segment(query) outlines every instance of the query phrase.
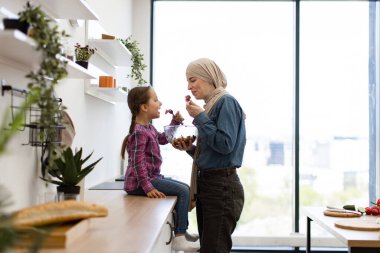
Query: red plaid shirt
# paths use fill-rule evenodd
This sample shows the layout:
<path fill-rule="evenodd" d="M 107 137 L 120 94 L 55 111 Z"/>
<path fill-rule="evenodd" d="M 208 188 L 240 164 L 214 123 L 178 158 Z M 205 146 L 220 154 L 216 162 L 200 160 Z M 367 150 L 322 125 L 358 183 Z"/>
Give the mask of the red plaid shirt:
<path fill-rule="evenodd" d="M 146 194 L 155 188 L 151 183 L 152 180 L 163 177 L 160 173 L 160 169 L 162 162 L 159 144 L 163 145 L 168 143 L 164 133 L 158 132 L 154 126 L 150 124 L 145 126 L 144 125 L 136 124 L 133 133 L 128 138 L 127 150 L 128 156 L 128 162 L 124 185 L 124 191 L 133 191 L 140 187 L 141 187 Z"/>

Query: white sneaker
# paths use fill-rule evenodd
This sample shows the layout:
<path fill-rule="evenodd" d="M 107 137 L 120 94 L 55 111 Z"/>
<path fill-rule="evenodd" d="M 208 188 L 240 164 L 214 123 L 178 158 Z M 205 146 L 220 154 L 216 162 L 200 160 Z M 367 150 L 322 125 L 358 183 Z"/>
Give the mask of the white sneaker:
<path fill-rule="evenodd" d="M 172 249 L 176 251 L 195 252 L 197 252 L 200 248 L 200 244 L 197 242 L 191 242 L 187 241 L 185 235 L 183 235 L 175 237 L 172 243 Z"/>
<path fill-rule="evenodd" d="M 194 242 L 198 241 L 199 237 L 199 235 L 197 234 L 191 233 L 193 234 L 191 234 L 186 231 L 185 236 L 186 240 L 193 242 Z"/>

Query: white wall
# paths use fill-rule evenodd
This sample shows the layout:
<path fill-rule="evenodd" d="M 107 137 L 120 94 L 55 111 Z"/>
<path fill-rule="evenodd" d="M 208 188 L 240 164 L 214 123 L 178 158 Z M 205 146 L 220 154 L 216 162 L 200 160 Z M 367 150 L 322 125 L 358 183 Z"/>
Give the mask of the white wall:
<path fill-rule="evenodd" d="M 152 82 L 149 80 L 150 66 L 150 54 L 151 56 L 150 47 L 150 43 L 151 41 L 150 36 L 151 26 L 150 28 L 151 16 L 151 0 L 134 0 L 133 3 L 133 16 L 132 14 L 133 19 L 132 34 L 135 39 L 139 42 L 139 47 L 141 51 L 144 56 L 144 61 L 147 66 L 143 74 L 147 82 L 150 83 Z"/>
<path fill-rule="evenodd" d="M 62 98 L 69 114 L 73 120 L 76 130 L 76 135 L 72 147 L 77 148 L 82 147 L 85 155 L 93 151 L 92 161 L 100 157 L 104 158 L 86 178 L 84 184 L 86 188 L 120 175 L 120 148 L 122 140 L 129 128 L 130 122 L 130 114 L 126 103 L 111 104 L 85 94 L 84 90 L 87 81 L 78 79 L 66 79 L 61 82 L 56 90 L 57 96 Z M 9 144 L 7 153 L 0 156 L 0 185 L 4 185 L 10 192 L 13 204 L 9 209 L 14 210 L 37 203 L 38 197 L 47 191 L 55 190 L 54 186 L 45 184 L 39 177 L 39 164 L 38 164 L 40 149 L 29 146 L 22 146 L 28 139 L 28 129 L 16 135 Z M 114 35 L 119 38 L 125 38 L 132 34 L 132 19 L 133 2 L 141 2 L 137 0 L 114 0 L 106 1 L 88 0 L 87 2 L 99 17 L 99 23 L 105 33 Z M 10 84 L 18 88 L 25 89 L 27 81 L 24 77 L 27 72 L 17 71 L 9 67 L 0 60 L 0 80 L 4 79 Z M 80 27 L 72 27 L 67 20 L 59 20 L 58 26 L 71 35 L 69 43 L 73 45 L 77 42 L 85 44 L 87 37 L 88 23 Z M 26 1 L 20 0 L 1 0 L 0 5 L 10 8 L 17 13 Z M 2 118 L 5 110 L 10 104 L 10 95 L 0 96 L 0 121 Z M 126 71 L 127 76 L 128 69 L 119 69 L 114 71 Z M 132 86 L 131 83 L 125 85 Z"/>

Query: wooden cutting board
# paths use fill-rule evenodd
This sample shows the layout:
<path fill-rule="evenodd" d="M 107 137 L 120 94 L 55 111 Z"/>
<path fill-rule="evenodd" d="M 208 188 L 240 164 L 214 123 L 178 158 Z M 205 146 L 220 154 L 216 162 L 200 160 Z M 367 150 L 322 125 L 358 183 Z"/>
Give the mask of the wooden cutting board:
<path fill-rule="evenodd" d="M 379 231 L 380 229 L 380 224 L 376 223 L 376 220 L 362 220 L 356 219 L 358 220 L 353 220 L 349 219 L 351 220 L 340 220 L 335 222 L 335 226 L 340 228 L 353 230 L 368 231 Z"/>
<path fill-rule="evenodd" d="M 81 236 L 85 234 L 88 229 L 90 225 L 90 219 L 85 219 L 78 221 L 69 223 L 65 223 L 56 227 L 48 229 L 43 229 L 48 234 L 43 240 L 42 248 L 65 248 L 67 247 Z M 28 233 L 23 236 L 21 240 L 16 243 L 16 248 L 21 248 L 30 247 L 37 240 L 35 235 Z M 21 230 L 25 231 L 32 228 L 26 228 Z"/>
<path fill-rule="evenodd" d="M 360 214 L 352 213 L 332 212 L 334 211 L 325 210 L 324 213 L 325 216 L 339 217 L 350 218 L 358 217 L 362 216 Z"/>

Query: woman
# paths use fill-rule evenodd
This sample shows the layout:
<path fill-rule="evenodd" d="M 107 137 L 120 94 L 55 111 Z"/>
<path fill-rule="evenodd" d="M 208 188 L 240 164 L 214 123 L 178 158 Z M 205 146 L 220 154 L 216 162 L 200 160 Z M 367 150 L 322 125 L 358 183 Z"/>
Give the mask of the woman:
<path fill-rule="evenodd" d="M 196 211 L 201 248 L 200 253 L 225 253 L 230 252 L 232 245 L 231 236 L 241 215 L 244 202 L 244 191 L 236 171 L 241 165 L 246 141 L 245 120 L 245 115 L 237 100 L 226 91 L 227 82 L 225 76 L 216 63 L 209 59 L 201 58 L 190 63 L 187 68 L 186 73 L 188 88 L 196 99 L 201 99 L 205 101 L 204 109 L 191 100 L 187 101 L 186 108 L 190 116 L 194 118 L 192 123 L 198 128 L 198 139 L 197 146 L 190 144 L 182 143 L 174 147 L 180 150 L 186 150 L 193 158 L 192 192 L 190 197 L 194 200 L 196 195 Z"/>

